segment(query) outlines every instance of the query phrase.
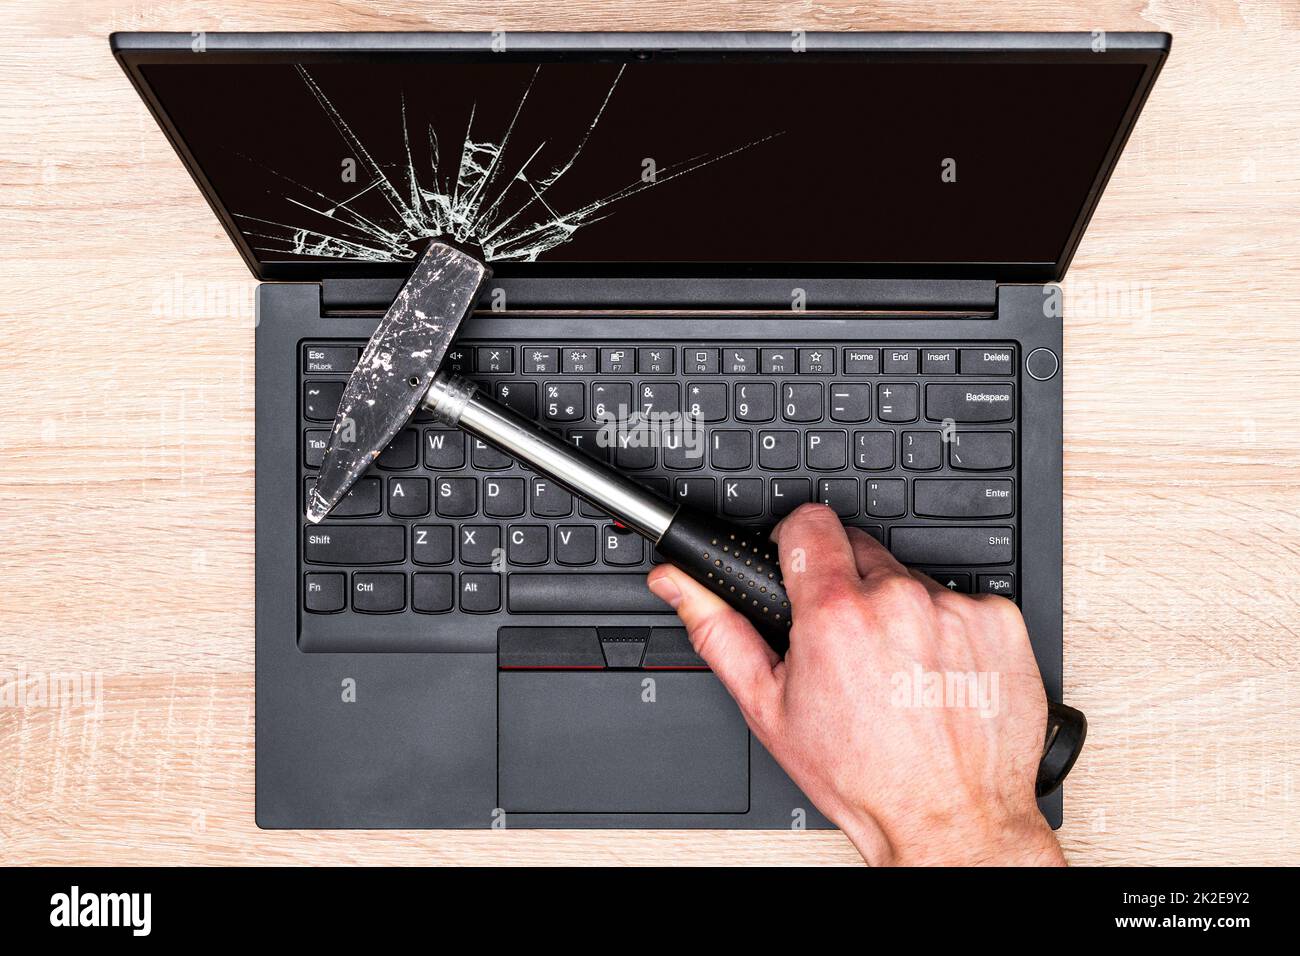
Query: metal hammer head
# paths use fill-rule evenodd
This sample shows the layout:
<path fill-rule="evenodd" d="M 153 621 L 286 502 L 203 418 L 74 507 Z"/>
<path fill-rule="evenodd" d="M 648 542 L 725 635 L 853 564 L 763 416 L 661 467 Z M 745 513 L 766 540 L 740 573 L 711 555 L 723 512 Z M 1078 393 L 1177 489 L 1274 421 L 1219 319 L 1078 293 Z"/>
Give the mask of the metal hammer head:
<path fill-rule="evenodd" d="M 439 240 L 429 245 L 367 344 L 344 391 L 327 444 L 317 482 L 307 501 L 306 518 L 314 524 L 325 518 L 408 421 L 425 394 L 463 320 L 469 315 L 478 297 L 480 287 L 492 272 L 474 257 Z"/>

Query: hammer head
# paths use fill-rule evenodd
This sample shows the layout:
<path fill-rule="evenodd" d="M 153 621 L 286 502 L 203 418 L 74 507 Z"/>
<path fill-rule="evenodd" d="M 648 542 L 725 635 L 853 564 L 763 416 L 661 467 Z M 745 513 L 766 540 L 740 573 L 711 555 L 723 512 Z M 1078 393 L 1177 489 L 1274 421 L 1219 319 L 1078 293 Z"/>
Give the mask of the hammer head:
<path fill-rule="evenodd" d="M 429 245 L 362 352 L 341 399 L 315 487 L 308 498 L 306 518 L 315 524 L 327 516 L 411 417 L 429 387 L 459 327 L 475 306 L 482 283 L 490 276 L 490 270 L 476 258 L 439 240 Z"/>

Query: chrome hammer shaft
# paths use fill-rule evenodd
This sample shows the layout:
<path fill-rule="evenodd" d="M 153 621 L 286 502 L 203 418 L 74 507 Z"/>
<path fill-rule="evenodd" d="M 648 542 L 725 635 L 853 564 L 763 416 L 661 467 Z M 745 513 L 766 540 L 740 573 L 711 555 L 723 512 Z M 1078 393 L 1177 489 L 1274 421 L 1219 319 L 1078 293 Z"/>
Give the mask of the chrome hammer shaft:
<path fill-rule="evenodd" d="M 677 509 L 632 479 L 594 460 L 575 447 L 498 402 L 479 397 L 475 384 L 454 374 L 440 372 L 434 378 L 422 401 L 423 406 L 441 423 L 458 428 L 485 441 L 603 510 L 616 520 L 657 543 L 671 524 Z"/>

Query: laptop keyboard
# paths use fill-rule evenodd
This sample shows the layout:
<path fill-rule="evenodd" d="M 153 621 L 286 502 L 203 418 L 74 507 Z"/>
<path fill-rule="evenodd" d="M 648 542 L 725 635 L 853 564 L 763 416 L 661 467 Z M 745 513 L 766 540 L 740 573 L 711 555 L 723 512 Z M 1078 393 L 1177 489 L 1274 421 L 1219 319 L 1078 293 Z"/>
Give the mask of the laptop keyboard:
<path fill-rule="evenodd" d="M 825 342 L 813 344 L 540 342 L 464 342 L 444 362 L 494 396 L 663 494 L 745 524 L 770 524 L 805 501 L 820 501 L 888 546 L 897 558 L 956 590 L 1017 596 L 1017 358 L 1014 345 Z M 305 627 L 314 616 L 355 616 L 362 630 L 379 615 L 498 614 L 503 625 L 519 614 L 648 614 L 667 610 L 643 585 L 654 555 L 650 545 L 552 482 L 529 472 L 495 449 L 418 414 L 329 518 L 319 526 L 301 522 L 301 605 Z M 343 389 L 364 341 L 304 344 L 301 356 L 300 507 L 314 479 Z M 633 407 L 645 422 L 676 423 L 667 429 L 606 427 Z"/>

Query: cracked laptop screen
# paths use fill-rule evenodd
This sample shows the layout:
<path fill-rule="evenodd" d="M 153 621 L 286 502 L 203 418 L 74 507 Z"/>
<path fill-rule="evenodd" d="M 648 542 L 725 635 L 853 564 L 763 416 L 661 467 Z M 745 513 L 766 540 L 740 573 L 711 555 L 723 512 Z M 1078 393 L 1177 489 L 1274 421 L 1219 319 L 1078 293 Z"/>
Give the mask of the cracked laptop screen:
<path fill-rule="evenodd" d="M 431 237 L 450 235 L 498 263 L 573 264 L 1051 263 L 1061 256 L 1141 79 L 1143 65 L 1119 61 L 1015 63 L 974 58 L 949 62 L 697 61 L 662 59 L 627 62 L 394 61 L 207 62 L 199 55 L 185 62 L 146 64 L 140 70 L 233 224 L 260 263 L 394 263 L 413 258 Z"/>

